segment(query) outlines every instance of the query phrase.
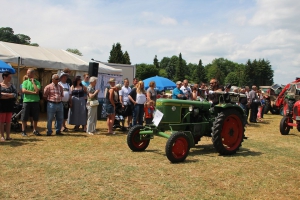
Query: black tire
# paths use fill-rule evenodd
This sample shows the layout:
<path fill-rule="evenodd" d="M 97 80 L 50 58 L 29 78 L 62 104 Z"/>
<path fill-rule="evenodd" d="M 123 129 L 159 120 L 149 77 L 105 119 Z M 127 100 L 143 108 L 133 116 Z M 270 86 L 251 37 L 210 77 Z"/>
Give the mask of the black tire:
<path fill-rule="evenodd" d="M 212 131 L 212 141 L 215 148 L 221 155 L 230 155 L 235 154 L 241 145 L 243 141 L 245 129 L 244 128 L 241 115 L 237 110 L 233 109 L 228 109 L 230 110 L 225 110 L 219 113 L 215 120 L 213 124 Z"/>
<path fill-rule="evenodd" d="M 270 102 L 266 102 L 265 106 L 264 107 L 264 111 L 263 109 L 264 114 L 267 114 L 270 110 Z"/>
<path fill-rule="evenodd" d="M 289 122 L 291 123 L 294 121 L 289 117 L 285 116 L 281 119 L 280 124 L 280 133 L 283 135 L 288 135 L 291 128 L 287 123 Z"/>
<path fill-rule="evenodd" d="M 175 163 L 182 162 L 185 160 L 189 153 L 190 148 L 189 139 L 187 135 L 185 133 L 181 132 L 176 132 L 171 135 L 166 144 L 165 150 L 167 157 L 168 158 L 170 162 Z"/>
<path fill-rule="evenodd" d="M 300 132 L 300 123 L 298 121 L 297 128 L 298 132 Z"/>
<path fill-rule="evenodd" d="M 129 147 L 132 151 L 144 151 L 148 146 L 150 142 L 150 140 L 149 139 L 143 140 L 140 139 L 140 135 L 139 132 L 141 131 L 139 130 L 145 128 L 141 125 L 137 125 L 133 127 L 129 130 L 127 137 L 127 143 Z"/>

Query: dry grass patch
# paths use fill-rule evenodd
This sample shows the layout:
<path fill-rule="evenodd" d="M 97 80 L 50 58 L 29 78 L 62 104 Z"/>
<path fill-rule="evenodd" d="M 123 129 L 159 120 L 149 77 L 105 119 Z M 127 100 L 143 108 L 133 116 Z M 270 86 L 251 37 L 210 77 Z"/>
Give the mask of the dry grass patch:
<path fill-rule="evenodd" d="M 100 131 L 100 135 L 89 136 L 85 133 L 76 133 L 71 131 L 64 136 L 39 137 L 31 135 L 25 138 L 21 137 L 20 134 L 12 134 L 13 141 L 0 143 L 1 175 L 0 199 L 141 199 L 298 199 L 300 195 L 300 146 L 300 134 L 296 129 L 292 129 L 290 135 L 284 136 L 280 135 L 279 128 L 280 115 L 265 115 L 265 122 L 249 126 L 246 130 L 246 135 L 250 138 L 244 141 L 242 148 L 235 156 L 219 156 L 213 147 L 210 138 L 203 138 L 196 148 L 192 148 L 186 162 L 178 164 L 171 164 L 166 157 L 164 150 L 167 139 L 156 137 L 151 141 L 149 147 L 143 152 L 131 152 L 126 143 L 126 134 L 119 132 L 114 136 L 106 136 L 105 121 L 99 121 L 97 126 Z M 38 127 L 46 127 L 46 122 L 41 122 Z M 45 129 L 41 128 L 41 134 L 46 135 Z"/>

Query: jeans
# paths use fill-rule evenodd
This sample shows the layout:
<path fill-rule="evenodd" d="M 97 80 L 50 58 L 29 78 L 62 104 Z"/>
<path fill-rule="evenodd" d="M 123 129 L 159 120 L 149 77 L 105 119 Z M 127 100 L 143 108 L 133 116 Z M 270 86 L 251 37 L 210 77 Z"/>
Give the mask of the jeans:
<path fill-rule="evenodd" d="M 135 106 L 134 104 L 133 120 L 133 126 L 138 124 L 137 123 L 137 121 L 139 125 L 143 125 L 143 121 L 144 109 L 144 104 L 136 104 Z"/>
<path fill-rule="evenodd" d="M 251 108 L 250 117 L 250 122 L 256 122 L 257 118 L 258 109 L 258 105 L 255 103 L 251 103 L 250 108 Z"/>
<path fill-rule="evenodd" d="M 62 126 L 63 120 L 63 104 L 61 103 L 56 104 L 54 103 L 48 102 L 47 105 L 47 135 L 51 135 L 52 133 L 52 122 L 55 115 L 55 123 L 56 133 L 59 132 L 60 132 Z"/>

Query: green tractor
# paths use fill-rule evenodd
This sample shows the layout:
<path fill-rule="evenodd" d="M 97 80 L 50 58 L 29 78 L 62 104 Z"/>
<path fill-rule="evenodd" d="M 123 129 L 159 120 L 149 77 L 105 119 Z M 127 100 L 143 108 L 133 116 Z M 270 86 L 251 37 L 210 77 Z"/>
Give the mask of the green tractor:
<path fill-rule="evenodd" d="M 212 141 L 215 148 L 220 155 L 230 155 L 235 154 L 243 142 L 245 129 L 244 128 L 246 120 L 243 109 L 236 104 L 242 94 L 232 93 L 218 92 L 214 94 L 219 96 L 219 104 L 212 106 L 211 102 L 203 101 L 197 101 L 170 99 L 158 99 L 156 102 L 156 111 L 163 114 L 162 118 L 157 121 L 155 113 L 154 122 L 155 120 L 156 125 L 136 125 L 129 130 L 127 137 L 127 144 L 132 151 L 143 151 L 148 147 L 150 140 L 157 136 L 163 137 L 168 139 L 166 145 L 165 150 L 167 158 L 173 163 L 182 162 L 185 160 L 189 153 L 190 148 L 195 146 L 200 141 L 202 136 L 212 137 Z"/>

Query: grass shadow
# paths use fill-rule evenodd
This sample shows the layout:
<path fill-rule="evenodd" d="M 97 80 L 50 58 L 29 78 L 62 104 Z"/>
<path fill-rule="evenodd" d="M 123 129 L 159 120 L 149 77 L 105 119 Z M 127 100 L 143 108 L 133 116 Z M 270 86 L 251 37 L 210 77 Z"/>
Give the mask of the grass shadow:
<path fill-rule="evenodd" d="M 300 135 L 292 133 L 287 134 L 295 137 L 300 137 Z"/>
<path fill-rule="evenodd" d="M 204 155 L 213 154 L 217 153 L 216 149 L 214 148 L 213 144 L 206 144 L 204 145 L 198 145 L 195 147 L 191 148 L 192 151 L 190 151 L 189 156 Z M 263 154 L 260 152 L 251 151 L 250 149 L 240 147 L 236 154 L 230 155 L 218 155 L 221 156 L 227 157 L 234 156 L 232 157 L 241 156 L 245 157 L 250 156 L 259 156 Z"/>
<path fill-rule="evenodd" d="M 36 142 L 43 141 L 45 140 L 34 138 L 28 138 L 20 139 L 16 138 L 18 139 L 13 139 L 9 141 L 3 142 L 0 143 L 0 146 L 8 146 L 15 147 L 22 146 L 28 144 L 34 144 Z"/>

